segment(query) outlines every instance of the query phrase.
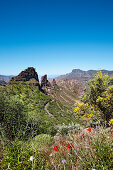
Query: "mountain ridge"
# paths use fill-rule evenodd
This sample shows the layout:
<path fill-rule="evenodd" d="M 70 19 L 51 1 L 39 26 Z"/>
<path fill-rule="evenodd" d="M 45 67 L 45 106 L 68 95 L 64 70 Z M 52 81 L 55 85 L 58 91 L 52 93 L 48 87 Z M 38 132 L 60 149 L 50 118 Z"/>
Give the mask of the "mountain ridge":
<path fill-rule="evenodd" d="M 106 70 L 102 69 L 104 70 L 91 70 L 85 71 L 78 69 L 73 69 L 72 72 L 62 75 L 61 75 L 57 77 L 56 78 L 56 79 L 65 78 L 71 80 L 71 79 L 82 78 L 91 78 L 95 76 L 95 73 L 96 75 L 98 71 L 102 71 L 102 74 L 112 75 L 113 77 L 113 71 Z"/>

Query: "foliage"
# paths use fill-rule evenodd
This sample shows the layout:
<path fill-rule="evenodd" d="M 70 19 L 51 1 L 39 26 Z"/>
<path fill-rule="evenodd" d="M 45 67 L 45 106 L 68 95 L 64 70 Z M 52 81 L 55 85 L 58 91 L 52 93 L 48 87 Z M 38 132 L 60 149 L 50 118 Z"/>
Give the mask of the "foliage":
<path fill-rule="evenodd" d="M 58 130 L 57 129 L 57 134 L 55 135 L 66 135 L 73 134 L 77 132 L 81 132 L 79 131 L 83 129 L 83 127 L 79 124 L 75 123 L 75 125 L 72 121 L 72 123 L 70 123 L 67 125 L 64 124 L 64 123 L 61 125 L 59 124 L 56 126 Z"/>
<path fill-rule="evenodd" d="M 109 126 L 112 126 L 113 128 L 113 120 L 112 118 L 109 122 Z"/>
<path fill-rule="evenodd" d="M 93 129 L 89 128 L 87 129 L 83 129 L 84 127 L 88 127 L 88 124 L 81 124 L 81 119 L 80 121 L 79 116 L 83 118 L 88 118 L 88 122 L 93 121 L 94 124 L 102 122 L 105 120 L 109 122 L 109 126 L 113 125 L 112 117 L 113 109 L 113 81 L 110 77 L 106 76 L 102 76 L 99 72 L 94 79 L 90 80 L 89 84 L 89 88 L 85 90 L 81 97 L 81 101 L 77 103 L 75 108 L 76 116 L 73 112 L 73 108 L 68 105 L 64 105 L 57 100 L 52 100 L 50 96 L 46 95 L 39 90 L 37 86 L 31 86 L 32 82 L 19 82 L 9 86 L 8 85 L 0 89 L 0 169 L 12 169 L 17 170 L 26 169 L 44 169 L 48 170 L 55 169 L 94 169 L 111 169 L 113 165 L 112 162 L 112 157 L 113 153 L 112 146 L 112 139 L 110 135 L 112 131 L 108 133 L 102 127 Z M 47 110 L 53 115 L 50 118 L 45 109 L 47 102 L 48 104 Z M 56 133 L 59 135 L 59 139 L 53 138 Z M 112 127 L 108 128 L 112 130 Z"/>
<path fill-rule="evenodd" d="M 36 136 L 30 141 L 32 142 L 30 142 L 33 149 L 35 150 L 39 149 L 45 145 L 50 144 L 53 142 L 53 137 L 51 135 L 45 134 L 41 134 Z"/>
<path fill-rule="evenodd" d="M 27 143 L 19 142 L 20 141 L 15 141 L 11 143 L 7 143 L 5 147 L 3 158 L 1 163 L 2 165 L 2 169 L 11 169 L 15 170 L 17 169 L 19 170 L 24 169 L 26 170 L 34 168 L 35 169 L 42 168 L 44 164 L 44 159 L 38 151 L 36 152 L 33 151 L 31 146 Z M 33 162 L 29 160 L 30 156 L 31 156 L 34 155 L 35 161 L 33 161 Z"/>
<path fill-rule="evenodd" d="M 8 97 L 5 96 L 5 93 L 0 93 L 0 109 L 1 107 L 0 112 L 0 131 L 2 136 L 6 135 L 8 139 L 13 140 L 15 136 L 21 137 L 25 127 L 25 122 L 24 107 L 21 101 L 15 96 L 11 96 L 9 100 Z"/>
<path fill-rule="evenodd" d="M 82 102 L 76 103 L 75 111 L 77 115 L 78 113 L 82 118 L 86 117 L 90 119 L 92 119 L 96 121 L 99 120 L 103 120 L 108 122 L 112 117 L 113 115 L 113 87 L 111 79 L 109 76 L 105 75 L 102 76 L 102 73 L 100 72 L 99 71 L 97 75 L 95 75 L 95 78 L 90 80 L 88 83 L 89 87 L 86 89 L 85 89 L 80 98 Z"/>
<path fill-rule="evenodd" d="M 50 101 L 51 99 L 50 97 L 44 94 L 39 90 L 38 91 L 38 87 L 34 87 L 27 84 L 20 82 L 22 83 L 14 84 L 12 86 L 8 86 L 4 88 L 0 89 L 0 134 L 3 138 L 5 137 L 9 139 L 10 140 L 14 140 L 16 136 L 17 137 L 21 139 L 26 140 L 35 136 L 42 133 L 46 133 L 54 135 L 56 131 L 54 127 L 54 121 L 51 119 L 49 117 L 46 113 L 44 109 L 46 103 Z"/>
<path fill-rule="evenodd" d="M 109 170 L 107 169 L 112 169 L 113 164 L 112 159 L 113 152 L 112 145 L 112 140 L 111 136 L 108 136 L 108 135 L 102 127 L 101 128 L 101 133 L 97 131 L 99 130 L 97 129 L 92 129 L 91 131 L 85 130 L 88 131 L 83 134 L 80 132 L 77 133 L 69 136 L 63 136 L 50 147 L 47 148 L 47 147 L 42 150 L 42 152 L 44 156 L 45 162 L 46 160 L 45 168 L 52 169 L 75 169 L 79 170 L 84 169 L 98 169 L 102 170 L 104 169 Z M 57 150 L 56 150 L 53 148 L 57 146 Z"/>
<path fill-rule="evenodd" d="M 82 148 L 80 149 L 79 154 L 80 157 L 79 162 L 80 167 L 84 169 L 90 169 L 92 167 L 95 169 L 111 169 L 113 164 L 112 162 L 112 158 L 113 152 L 111 142 L 108 138 L 108 137 L 105 133 L 99 134 L 97 131 L 96 137 L 93 136 L 88 139 L 89 140 L 86 145 L 88 147 Z"/>
<path fill-rule="evenodd" d="M 64 105 L 58 101 L 53 101 L 51 102 L 50 103 L 47 109 L 49 110 L 49 111 L 54 117 L 55 122 L 53 123 L 56 125 L 64 123 L 67 125 L 71 122 L 69 121 L 73 122 L 77 121 L 75 120 L 75 116 L 73 110 L 74 109 L 69 106 L 65 105 Z"/>

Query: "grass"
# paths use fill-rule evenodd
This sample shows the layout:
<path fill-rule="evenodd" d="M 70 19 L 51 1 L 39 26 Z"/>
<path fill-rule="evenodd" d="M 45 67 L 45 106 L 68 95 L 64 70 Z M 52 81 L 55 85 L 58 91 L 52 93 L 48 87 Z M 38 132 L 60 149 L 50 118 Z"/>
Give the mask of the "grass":
<path fill-rule="evenodd" d="M 1 160 L 0 161 L 1 169 L 9 169 L 7 168 L 14 170 L 18 169 L 19 170 L 23 169 L 27 170 L 28 169 L 39 170 L 43 169 L 50 170 L 66 170 L 70 169 L 75 170 L 90 170 L 94 169 L 99 170 L 111 170 L 113 166 L 113 159 L 112 138 L 112 134 L 107 133 L 101 126 L 101 132 L 98 131 L 98 129 L 94 129 L 90 132 L 86 129 L 67 136 L 60 136 L 58 140 L 54 139 L 49 135 L 39 135 L 32 140 L 32 141 L 27 142 L 17 141 L 19 140 L 9 143 L 5 143 L 5 146 L 4 151 L 0 156 Z M 55 146 L 58 146 L 58 150 L 56 152 L 54 149 Z M 31 161 L 29 160 L 32 155 L 34 159 Z"/>
<path fill-rule="evenodd" d="M 63 136 L 50 147 L 46 147 L 43 152 L 45 153 L 44 156 L 47 163 L 45 166 L 45 167 L 49 167 L 49 169 L 73 169 L 78 170 L 87 169 L 92 170 L 90 169 L 108 170 L 112 169 L 113 165 L 113 158 L 112 141 L 111 136 L 108 136 L 104 131 L 101 133 L 98 132 L 97 129 L 94 129 L 91 133 L 87 131 L 85 134 L 79 133 L 74 134 L 70 136 Z M 69 149 L 67 147 L 67 143 L 72 143 L 73 145 L 74 146 Z M 58 146 L 58 152 L 54 151 L 54 146 Z M 62 160 L 65 160 L 65 163 L 62 163 Z M 48 156 L 51 154 L 52 154 L 52 156 Z"/>

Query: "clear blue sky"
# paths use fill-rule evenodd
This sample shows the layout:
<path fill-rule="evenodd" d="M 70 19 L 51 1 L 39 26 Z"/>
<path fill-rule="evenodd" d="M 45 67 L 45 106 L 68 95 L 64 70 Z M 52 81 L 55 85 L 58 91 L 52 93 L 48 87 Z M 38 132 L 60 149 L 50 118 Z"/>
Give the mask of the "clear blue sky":
<path fill-rule="evenodd" d="M 77 68 L 84 70 L 93 69 L 104 69 L 113 70 L 113 0 L 0 0 L 0 74 L 9 75 L 15 75 L 24 69 L 29 66 L 33 66 L 39 74 L 62 74 L 66 73 L 71 72 L 72 69 Z"/>

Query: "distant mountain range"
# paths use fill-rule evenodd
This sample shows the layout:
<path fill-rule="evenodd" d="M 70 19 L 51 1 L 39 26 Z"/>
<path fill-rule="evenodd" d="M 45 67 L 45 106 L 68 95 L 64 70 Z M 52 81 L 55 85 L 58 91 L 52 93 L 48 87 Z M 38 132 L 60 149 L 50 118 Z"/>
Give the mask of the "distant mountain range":
<path fill-rule="evenodd" d="M 5 75 L 0 75 L 0 80 L 2 80 L 6 82 L 6 83 L 10 82 L 8 81 L 14 76 L 12 75 L 7 76 Z"/>
<path fill-rule="evenodd" d="M 75 79 L 80 79 L 81 78 L 82 79 L 87 78 L 91 78 L 95 76 L 95 73 L 96 75 L 98 70 L 92 70 L 85 71 L 78 69 L 73 69 L 71 73 L 67 73 L 67 74 L 56 77 L 56 79 L 58 79 L 65 78 L 70 80 Z M 113 76 L 113 71 L 104 70 L 100 70 L 98 71 L 102 71 L 102 74 L 105 74 Z"/>

